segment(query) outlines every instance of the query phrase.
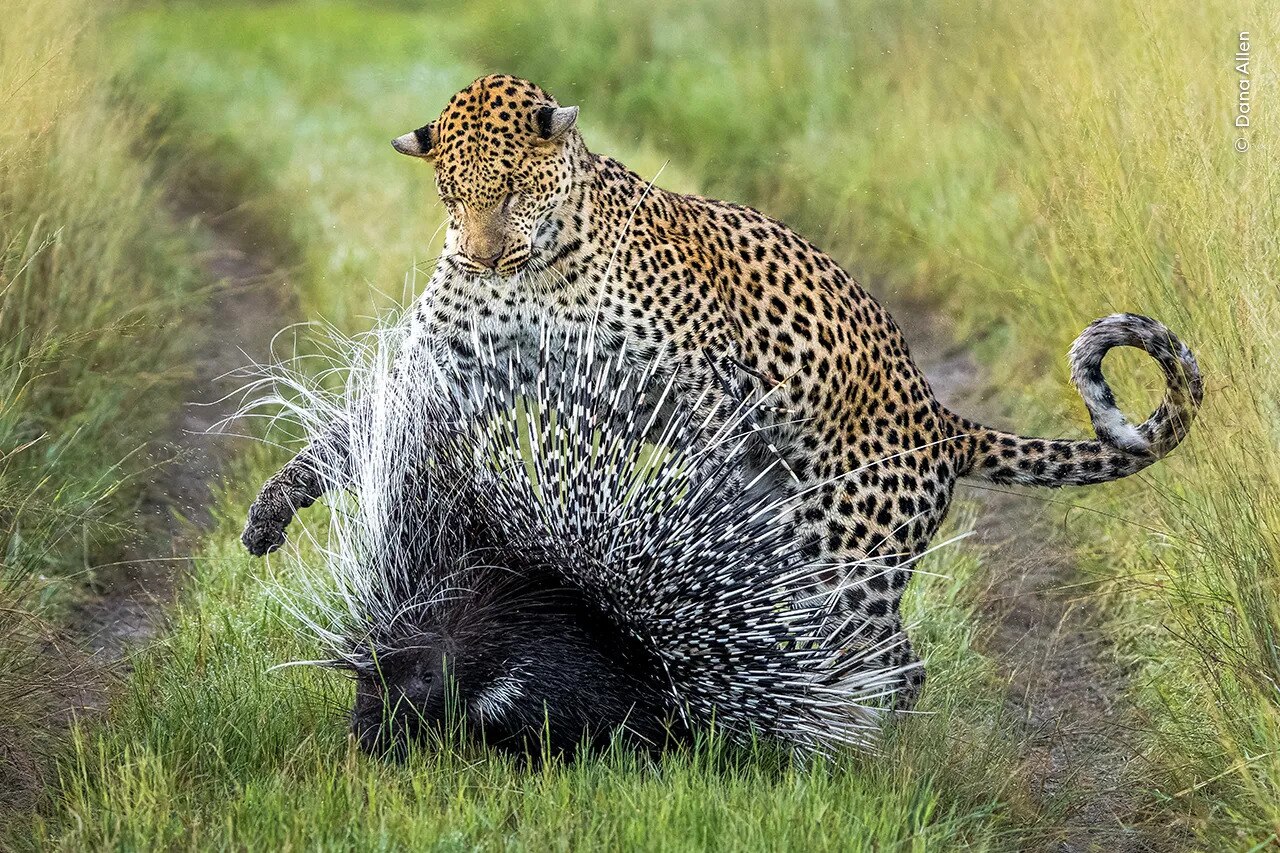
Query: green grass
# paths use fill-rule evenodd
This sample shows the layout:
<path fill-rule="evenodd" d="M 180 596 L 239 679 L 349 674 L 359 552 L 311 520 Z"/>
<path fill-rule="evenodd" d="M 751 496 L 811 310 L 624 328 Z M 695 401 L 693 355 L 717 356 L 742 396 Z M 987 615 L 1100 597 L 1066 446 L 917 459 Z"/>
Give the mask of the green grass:
<path fill-rule="evenodd" d="M 3 15 L 10 21 L 0 39 L 0 98 L 7 118 L 0 129 L 0 403 L 0 508 L 8 561 L 50 574 L 83 570 L 87 552 L 117 538 L 116 525 L 131 527 L 133 491 L 119 486 L 153 461 L 134 453 L 169 415 L 176 379 L 181 378 L 182 335 L 155 335 L 189 301 L 197 280 L 183 262 L 188 246 L 174 233 L 160 207 L 161 186 L 133 149 L 143 142 L 142 123 L 115 104 L 105 76 L 92 70 L 94 42 L 82 37 L 98 20 L 81 16 L 66 3 L 5 5 Z"/>
<path fill-rule="evenodd" d="M 204 184 L 241 187 L 240 205 L 253 219 L 273 226 L 278 244 L 301 253 L 301 274 L 296 282 L 303 315 L 350 330 L 366 327 L 375 313 L 411 298 L 415 287 L 425 284 L 441 242 L 444 210 L 434 192 L 428 167 L 393 153 L 390 139 L 426 121 L 424 116 L 480 71 L 449 46 L 461 40 L 463 26 L 446 13 L 418 14 L 382 7 L 319 3 L 285 3 L 276 8 L 234 4 L 205 9 L 179 5 L 182 14 L 160 7 L 136 13 L 127 34 L 130 67 L 151 100 L 170 105 L 175 131 L 168 132 L 167 149 L 181 150 L 183 132 L 211 137 L 234 154 L 198 165 Z M 634 167 L 644 175 L 662 173 L 664 184 L 679 190 L 694 184 L 650 150 L 635 145 L 629 152 Z M 606 135 L 598 122 L 590 124 L 597 136 Z"/>
<path fill-rule="evenodd" d="M 117 104 L 91 34 L 100 24 L 100 12 L 60 0 L 37 4 L 3 1 L 0 9 L 0 177 L 0 708 L 0 821 L 6 807 L 23 803 L 43 773 L 46 752 L 55 746 L 67 705 L 93 677 L 93 669 L 52 627 L 88 582 L 111 577 L 104 567 L 139 530 L 136 506 L 151 468 L 165 460 L 152 440 L 166 424 L 176 403 L 186 341 L 180 318 L 196 316 L 198 280 L 186 262 L 191 244 L 171 227 L 160 205 L 162 186 L 138 150 L 147 141 L 142 120 Z"/>
<path fill-rule="evenodd" d="M 933 559 L 913 594 L 919 644 L 930 657 L 932 683 L 919 718 L 904 722 L 876 758 L 845 757 L 834 766 L 781 769 L 762 756 L 727 772 L 704 753 L 643 767 L 621 757 L 522 771 L 487 755 L 421 755 L 401 769 L 358 756 L 347 738 L 343 714 L 351 687 L 335 673 L 291 669 L 267 673 L 273 663 L 315 653 L 294 631 L 269 591 L 271 568 L 242 554 L 236 539 L 245 508 L 273 461 L 251 452 L 216 505 L 222 521 L 203 546 L 167 640 L 139 660 L 125 696 L 104 725 L 86 727 L 29 844 L 73 849 L 190 846 L 272 849 L 281 847 L 570 848 L 592 844 L 650 849 L 717 848 L 887 849 L 1018 848 L 1048 837 L 1052 803 L 1037 802 L 1025 792 L 1013 722 L 1002 717 L 1003 690 L 977 646 L 973 607 L 983 583 L 976 557 L 957 546 Z M 282 218 L 284 238 L 303 249 L 294 280 L 307 312 L 352 330 L 420 280 L 405 272 L 431 259 L 430 239 L 442 215 L 425 169 L 391 151 L 387 140 L 425 117 L 479 71 L 457 47 L 479 36 L 478 23 L 449 16 L 340 2 L 145 8 L 116 32 L 132 49 L 137 91 L 181 109 L 173 127 L 197 127 L 254 162 L 249 171 L 263 182 L 245 203 L 257 216 Z M 583 122 L 592 139 L 649 175 L 663 166 L 646 146 L 613 144 L 610 132 L 631 133 L 603 116 Z M 691 187 L 683 169 L 665 169 L 664 185 Z"/>

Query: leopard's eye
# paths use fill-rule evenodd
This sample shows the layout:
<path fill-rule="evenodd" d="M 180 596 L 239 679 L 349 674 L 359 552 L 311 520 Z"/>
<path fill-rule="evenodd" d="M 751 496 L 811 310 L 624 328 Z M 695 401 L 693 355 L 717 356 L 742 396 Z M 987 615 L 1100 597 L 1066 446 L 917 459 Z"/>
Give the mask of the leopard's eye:
<path fill-rule="evenodd" d="M 520 194 L 513 192 L 507 194 L 504 198 L 502 202 L 501 208 L 504 213 L 508 212 L 520 201 Z"/>
<path fill-rule="evenodd" d="M 451 211 L 457 207 L 462 203 L 455 197 L 448 196 L 446 197 L 442 197 L 441 200 L 444 206 Z"/>

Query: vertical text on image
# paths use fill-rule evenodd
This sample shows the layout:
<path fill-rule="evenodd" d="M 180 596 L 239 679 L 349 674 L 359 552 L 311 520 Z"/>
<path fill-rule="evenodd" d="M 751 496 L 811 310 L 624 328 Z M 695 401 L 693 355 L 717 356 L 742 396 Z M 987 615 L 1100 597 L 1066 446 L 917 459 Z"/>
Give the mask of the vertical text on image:
<path fill-rule="evenodd" d="M 1244 152 L 1249 149 L 1248 130 L 1251 126 L 1252 109 L 1251 44 L 1249 31 L 1241 31 L 1238 35 L 1236 52 L 1233 63 L 1237 76 L 1236 106 L 1234 123 L 1237 133 L 1234 145 L 1237 151 Z"/>

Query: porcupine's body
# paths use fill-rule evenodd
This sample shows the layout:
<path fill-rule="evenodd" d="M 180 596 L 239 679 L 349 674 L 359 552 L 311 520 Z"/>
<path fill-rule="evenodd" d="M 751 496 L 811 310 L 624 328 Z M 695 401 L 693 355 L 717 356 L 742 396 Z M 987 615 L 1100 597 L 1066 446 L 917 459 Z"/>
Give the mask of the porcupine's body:
<path fill-rule="evenodd" d="M 404 327 L 382 329 L 354 351 L 345 394 L 326 393 L 301 375 L 268 368 L 262 381 L 287 387 L 264 402 L 282 404 L 318 449 L 312 465 L 324 477 L 344 477 L 350 491 L 331 502 L 322 561 L 302 559 L 284 596 L 333 657 L 328 663 L 354 672 L 357 684 L 352 726 L 365 749 L 382 754 L 449 727 L 519 754 L 564 753 L 614 740 L 656 752 L 714 726 L 734 741 L 764 736 L 808 753 L 870 742 L 877 730 L 878 707 L 902 673 L 881 668 L 882 649 L 852 654 L 837 640 L 859 632 L 835 613 L 838 595 L 822 589 L 817 568 L 794 546 L 788 515 L 795 503 L 759 497 L 736 474 L 746 450 L 750 403 L 707 419 L 686 408 L 641 414 L 636 401 L 671 395 L 677 380 L 629 368 L 626 358 L 593 359 L 591 340 L 548 336 L 535 343 L 535 367 L 527 382 L 494 352 L 471 367 L 472 383 L 458 382 L 451 364 L 426 360 L 410 372 L 394 372 L 388 353 L 402 349 Z"/>
<path fill-rule="evenodd" d="M 395 141 L 398 151 L 430 160 L 450 217 L 445 252 L 414 315 L 418 330 L 412 347 L 447 354 L 465 366 L 475 361 L 472 327 L 511 345 L 525 343 L 530 328 L 599 329 L 598 344 L 606 353 L 624 344 L 639 364 L 656 357 L 681 378 L 684 398 L 771 392 L 771 407 L 759 414 L 773 451 L 755 458 L 783 460 L 766 487 L 802 498 L 794 532 L 846 590 L 845 607 L 858 621 L 870 619 L 893 667 L 915 661 L 909 644 L 883 642 L 901 633 L 898 607 L 909 576 L 907 563 L 926 548 L 946 513 L 958 478 L 972 476 L 1000 483 L 1053 486 L 1101 483 L 1133 474 L 1169 452 L 1186 434 L 1202 396 L 1202 382 L 1191 352 L 1157 321 L 1134 315 L 1114 315 L 1090 325 L 1071 349 L 1072 376 L 1090 412 L 1097 440 L 1037 439 L 1005 433 L 962 418 L 938 403 L 889 314 L 828 256 L 783 225 L 750 208 L 656 189 L 612 159 L 590 153 L 574 125 L 576 114 L 527 81 L 498 74 L 478 80 L 453 98 L 438 120 Z M 267 484 L 251 512 L 244 542 L 256 554 L 278 546 L 295 508 L 306 505 L 331 485 L 314 476 L 305 452 Z M 1156 358 L 1168 382 L 1164 402 L 1145 423 L 1131 426 L 1120 412 L 1100 370 L 1103 356 L 1115 346 L 1138 346 Z M 909 666 L 899 703 L 911 704 L 924 669 Z"/>

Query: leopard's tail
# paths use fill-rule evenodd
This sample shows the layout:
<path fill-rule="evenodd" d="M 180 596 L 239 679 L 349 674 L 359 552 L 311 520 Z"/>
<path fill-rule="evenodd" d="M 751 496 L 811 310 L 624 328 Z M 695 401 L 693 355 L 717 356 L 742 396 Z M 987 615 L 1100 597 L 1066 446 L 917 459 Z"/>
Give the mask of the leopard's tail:
<path fill-rule="evenodd" d="M 1091 323 L 1074 342 L 1069 353 L 1071 377 L 1089 412 L 1097 440 L 1041 439 L 1009 434 L 957 417 L 954 424 L 967 446 L 961 474 L 1001 483 L 1047 486 L 1086 485 L 1111 481 L 1136 473 L 1169 453 L 1187 434 L 1203 398 L 1203 380 L 1194 355 L 1166 326 L 1148 317 L 1131 314 L 1114 314 Z M 1112 348 L 1123 346 L 1139 348 L 1154 358 L 1164 373 L 1167 388 L 1162 402 L 1146 421 L 1135 426 L 1123 416 L 1101 370 L 1104 357 Z"/>

